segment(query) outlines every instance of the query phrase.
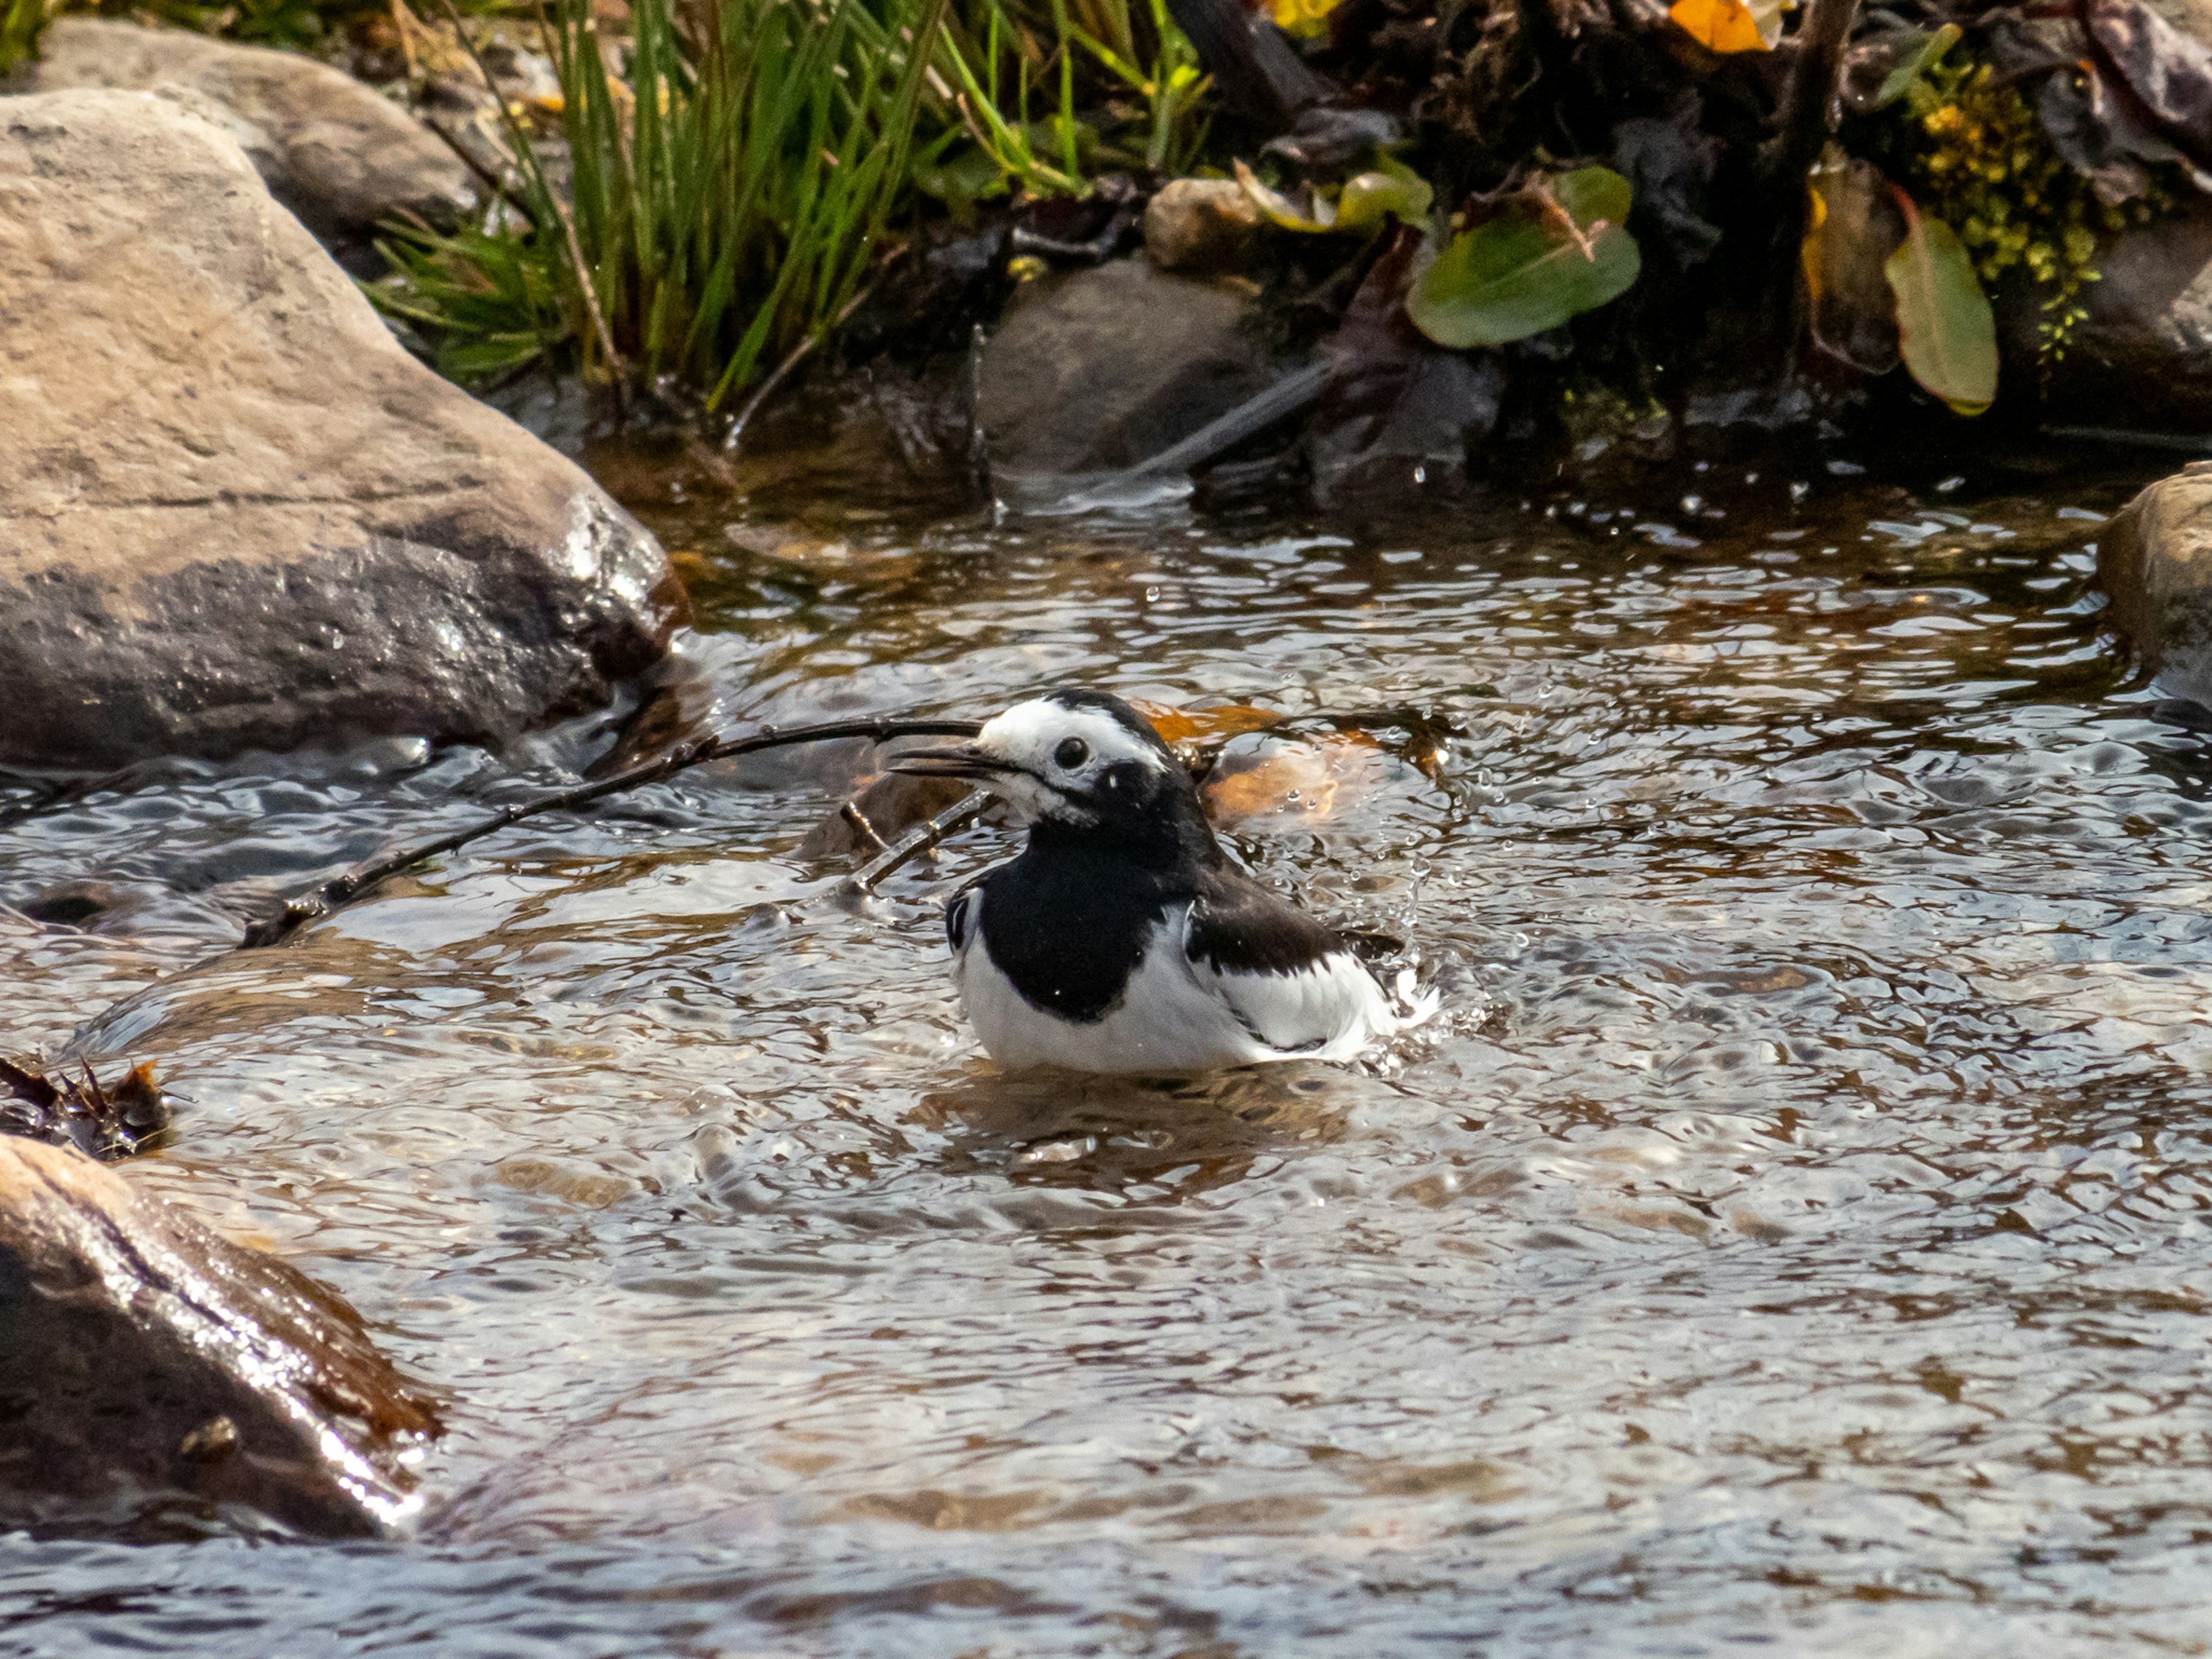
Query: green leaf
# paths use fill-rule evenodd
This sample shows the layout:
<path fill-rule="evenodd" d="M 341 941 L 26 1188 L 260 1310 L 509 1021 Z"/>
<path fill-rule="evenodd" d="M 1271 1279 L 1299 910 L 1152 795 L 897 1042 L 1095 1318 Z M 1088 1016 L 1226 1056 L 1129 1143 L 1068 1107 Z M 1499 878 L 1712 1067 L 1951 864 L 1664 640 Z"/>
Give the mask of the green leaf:
<path fill-rule="evenodd" d="M 1407 222 L 1419 224 L 1428 214 L 1433 199 L 1432 187 L 1402 164 L 1385 155 L 1375 169 L 1355 176 L 1345 184 L 1336 204 L 1334 228 L 1340 231 L 1370 231 L 1380 228 L 1390 214 Z"/>
<path fill-rule="evenodd" d="M 981 199 L 1006 192 L 1006 177 L 995 160 L 981 149 L 971 144 L 960 147 L 947 161 L 935 162 L 917 161 L 912 169 L 912 180 L 917 190 L 946 203 L 957 216 L 972 214 L 973 205 Z"/>
<path fill-rule="evenodd" d="M 1247 197 L 1264 216 L 1280 228 L 1305 234 L 1373 234 L 1395 214 L 1401 220 L 1418 223 L 1426 216 L 1434 197 L 1431 186 L 1402 164 L 1385 155 L 1374 169 L 1347 180 L 1334 200 L 1311 192 L 1310 207 L 1301 208 L 1292 198 L 1267 186 L 1241 161 L 1235 163 L 1236 175 Z"/>
<path fill-rule="evenodd" d="M 1303 234 L 1325 234 L 1335 228 L 1334 205 L 1316 198 L 1310 213 L 1301 210 L 1289 198 L 1265 185 L 1242 160 L 1234 162 L 1235 174 L 1242 189 L 1263 216 L 1281 228 Z"/>
<path fill-rule="evenodd" d="M 1935 32 L 1911 32 L 1917 39 L 1906 45 L 1866 108 L 1866 112 L 1881 109 L 1904 97 L 1920 77 L 1937 64 L 1950 47 L 1960 39 L 1963 32 L 1957 24 L 1946 23 Z"/>
<path fill-rule="evenodd" d="M 1613 300 L 1634 283 L 1640 270 L 1640 249 L 1623 225 L 1632 199 L 1627 180 L 1607 168 L 1590 166 L 1561 176 L 1540 179 L 1452 241 L 1416 281 L 1407 301 L 1408 314 L 1423 332 L 1440 344 L 1456 349 L 1504 343 L 1546 331 Z"/>
<path fill-rule="evenodd" d="M 1901 189 L 1896 196 L 1907 223 L 1905 242 L 1887 262 L 1884 271 L 1897 298 L 1901 352 L 1908 370 L 1920 385 L 1961 415 L 1979 415 L 1993 403 L 1997 390 L 1998 359 L 1994 313 L 1965 249 L 1948 223 L 1923 214 Z"/>

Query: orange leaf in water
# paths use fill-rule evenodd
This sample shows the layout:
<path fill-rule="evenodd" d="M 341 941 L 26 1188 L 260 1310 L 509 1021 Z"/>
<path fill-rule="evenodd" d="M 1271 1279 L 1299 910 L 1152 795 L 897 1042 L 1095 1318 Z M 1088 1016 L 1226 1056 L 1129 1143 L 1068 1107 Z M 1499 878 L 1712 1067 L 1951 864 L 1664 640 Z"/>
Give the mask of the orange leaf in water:
<path fill-rule="evenodd" d="M 1668 14 L 1672 21 L 1711 50 L 1723 54 L 1770 50 L 1770 45 L 1751 9 L 1741 0 L 1676 0 Z"/>
<path fill-rule="evenodd" d="M 1134 700 L 1132 704 L 1152 726 L 1163 740 L 1171 745 L 1194 740 L 1221 740 L 1275 725 L 1283 716 L 1273 712 L 1243 705 L 1226 705 L 1195 710 L 1184 710 L 1143 700 Z"/>
<path fill-rule="evenodd" d="M 1313 742 L 1285 743 L 1236 770 L 1217 773 L 1203 791 L 1211 816 L 1223 823 L 1267 815 L 1316 820 L 1328 817 L 1353 796 L 1380 781 L 1381 745 L 1371 737 L 1356 732 L 1328 736 Z"/>

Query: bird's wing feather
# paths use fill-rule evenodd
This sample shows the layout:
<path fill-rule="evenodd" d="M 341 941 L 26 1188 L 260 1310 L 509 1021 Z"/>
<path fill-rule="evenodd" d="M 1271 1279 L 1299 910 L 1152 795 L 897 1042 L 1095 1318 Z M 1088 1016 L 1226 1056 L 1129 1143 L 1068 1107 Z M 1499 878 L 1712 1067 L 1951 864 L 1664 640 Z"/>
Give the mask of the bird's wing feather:
<path fill-rule="evenodd" d="M 980 922 L 982 899 L 980 889 L 987 872 L 963 884 L 947 902 L 945 911 L 945 926 L 948 942 L 954 955 L 957 957 L 963 951 Z"/>
<path fill-rule="evenodd" d="M 1324 1054 L 1354 1049 L 1395 1024 L 1381 988 L 1338 934 L 1239 872 L 1222 870 L 1202 882 L 1185 921 L 1184 951 L 1199 981 L 1223 999 L 1241 1024 L 1273 1049 Z"/>

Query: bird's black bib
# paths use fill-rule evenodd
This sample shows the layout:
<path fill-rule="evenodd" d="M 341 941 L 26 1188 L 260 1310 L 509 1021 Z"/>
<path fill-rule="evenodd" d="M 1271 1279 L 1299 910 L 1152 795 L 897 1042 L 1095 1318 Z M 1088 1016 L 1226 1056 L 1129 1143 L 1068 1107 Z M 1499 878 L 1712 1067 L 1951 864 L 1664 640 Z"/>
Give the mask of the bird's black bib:
<path fill-rule="evenodd" d="M 1095 1023 L 1119 1004 L 1158 922 L 1181 894 L 1172 882 L 1109 849 L 1079 844 L 1041 850 L 1033 838 L 1030 849 L 981 881 L 981 944 L 994 963 L 1029 1004 L 1073 1022 Z"/>

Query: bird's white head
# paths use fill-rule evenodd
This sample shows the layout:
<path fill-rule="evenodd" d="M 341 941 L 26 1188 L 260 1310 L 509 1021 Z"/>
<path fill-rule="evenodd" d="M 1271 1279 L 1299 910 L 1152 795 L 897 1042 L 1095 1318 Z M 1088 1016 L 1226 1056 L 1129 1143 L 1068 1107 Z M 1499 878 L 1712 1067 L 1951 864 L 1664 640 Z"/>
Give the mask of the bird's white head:
<path fill-rule="evenodd" d="M 1126 702 L 1098 693 L 1062 690 L 1018 704 L 985 724 L 974 741 L 956 746 L 911 751 L 893 762 L 893 770 L 913 775 L 972 778 L 1006 801 L 1024 823 L 1052 822 L 1088 829 L 1145 809 L 1167 792 L 1192 789 L 1181 763 L 1143 716 Z"/>

